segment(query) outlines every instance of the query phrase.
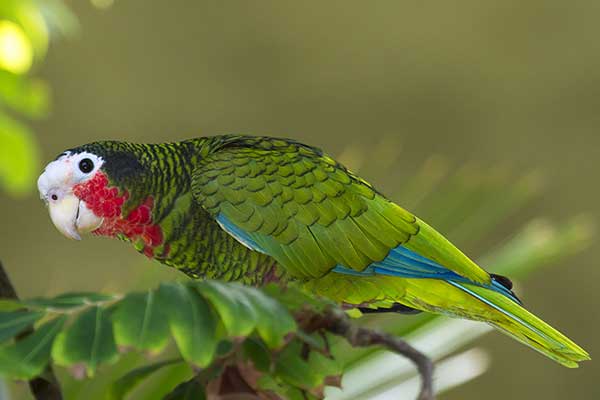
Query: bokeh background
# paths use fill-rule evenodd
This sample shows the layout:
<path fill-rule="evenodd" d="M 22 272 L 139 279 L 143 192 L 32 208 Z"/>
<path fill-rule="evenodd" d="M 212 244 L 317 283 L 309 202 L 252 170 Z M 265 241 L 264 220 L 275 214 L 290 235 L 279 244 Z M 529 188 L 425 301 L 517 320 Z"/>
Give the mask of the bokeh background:
<path fill-rule="evenodd" d="M 559 220 L 582 213 L 591 221 L 599 217 L 600 126 L 600 3 L 591 1 L 465 1 L 461 2 L 355 1 L 206 1 L 80 0 L 40 2 L 50 38 L 49 46 L 35 42 L 29 62 L 0 65 L 0 90 L 31 91 L 34 99 L 0 115 L 0 177 L 6 186 L 0 193 L 0 257 L 22 297 L 53 294 L 70 290 L 125 290 L 176 277 L 174 273 L 140 257 L 128 246 L 105 238 L 70 242 L 55 231 L 33 185 L 44 163 L 73 145 L 104 139 L 157 142 L 224 133 L 251 133 L 290 137 L 323 148 L 343 160 L 386 193 L 395 193 L 411 175 L 436 156 L 453 169 L 466 164 L 488 167 L 502 166 L 517 171 L 535 171 L 546 180 L 542 196 L 531 206 L 518 213 L 491 238 L 466 247 L 465 252 L 475 255 L 493 246 L 522 221 L 540 215 Z M 598 362 L 587 362 L 579 370 L 566 370 L 498 334 L 489 334 L 478 343 L 492 355 L 491 369 L 475 381 L 444 394 L 442 399 L 529 399 L 600 398 Z M 532 277 L 521 286 L 527 306 L 566 332 L 594 356 L 599 354 L 600 251 L 595 245 Z M 15 88 L 6 77 L 14 75 L 28 80 Z M 0 22 L 0 33 L 11 30 Z M 393 168 L 382 163 L 393 158 Z M 17 173 L 23 181 L 10 181 Z M 15 152 L 19 144 L 26 154 Z M 421 216 L 435 224 L 431 216 Z"/>

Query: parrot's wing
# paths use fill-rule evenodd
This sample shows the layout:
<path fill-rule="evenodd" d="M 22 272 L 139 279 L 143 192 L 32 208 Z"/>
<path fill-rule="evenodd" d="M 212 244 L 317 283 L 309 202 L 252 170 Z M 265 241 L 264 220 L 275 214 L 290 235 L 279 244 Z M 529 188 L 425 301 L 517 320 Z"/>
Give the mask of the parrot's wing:
<path fill-rule="evenodd" d="M 364 273 L 403 246 L 436 262 L 435 274 L 442 265 L 446 272 L 480 283 L 490 283 L 489 275 L 465 256 L 438 233 L 408 212 L 379 194 L 372 186 L 317 149 L 288 140 L 267 138 L 242 137 L 225 145 L 217 151 L 203 158 L 193 174 L 192 191 L 195 199 L 215 218 L 222 228 L 251 249 L 272 255 L 292 276 L 317 279 L 335 268 L 346 273 Z M 408 271 L 409 276 L 429 277 L 430 273 L 423 275 L 425 263 L 408 261 L 397 264 L 400 271 Z"/>

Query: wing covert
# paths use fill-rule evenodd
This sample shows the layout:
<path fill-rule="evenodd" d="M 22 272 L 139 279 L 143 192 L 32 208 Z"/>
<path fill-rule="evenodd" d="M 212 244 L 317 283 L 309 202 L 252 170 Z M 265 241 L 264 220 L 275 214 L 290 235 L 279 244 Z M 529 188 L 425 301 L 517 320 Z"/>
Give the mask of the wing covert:
<path fill-rule="evenodd" d="M 370 265 L 381 261 L 400 245 L 474 282 L 489 284 L 491 280 L 489 274 L 478 266 L 440 234 L 421 220 L 381 195 L 369 184 L 317 149 L 289 140 L 247 136 L 236 138 L 201 160 L 192 177 L 192 190 L 194 197 L 208 213 L 212 215 L 227 232 L 249 247 L 272 256 L 293 276 L 300 278 L 319 278 L 333 269 L 368 273 Z M 415 265 L 403 263 L 404 273 L 420 273 Z"/>
<path fill-rule="evenodd" d="M 373 262 L 383 260 L 391 249 L 405 242 L 419 230 L 415 217 L 377 193 L 373 187 L 318 150 L 301 144 L 278 139 L 246 138 L 238 143 L 234 142 L 203 159 L 193 175 L 192 191 L 195 198 L 224 228 L 248 246 L 272 256 L 294 276 L 302 278 L 316 278 L 325 274 L 339 264 L 360 272 Z"/>

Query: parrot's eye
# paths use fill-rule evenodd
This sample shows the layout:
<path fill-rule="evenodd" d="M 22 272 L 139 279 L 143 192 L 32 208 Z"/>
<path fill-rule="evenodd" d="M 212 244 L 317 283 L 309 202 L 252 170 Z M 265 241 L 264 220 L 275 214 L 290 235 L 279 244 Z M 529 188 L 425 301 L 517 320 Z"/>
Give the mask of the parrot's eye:
<path fill-rule="evenodd" d="M 94 166 L 93 161 L 88 158 L 84 158 L 86 159 L 82 159 L 79 163 L 79 168 L 83 173 L 87 173 L 91 172 L 94 168 Z"/>

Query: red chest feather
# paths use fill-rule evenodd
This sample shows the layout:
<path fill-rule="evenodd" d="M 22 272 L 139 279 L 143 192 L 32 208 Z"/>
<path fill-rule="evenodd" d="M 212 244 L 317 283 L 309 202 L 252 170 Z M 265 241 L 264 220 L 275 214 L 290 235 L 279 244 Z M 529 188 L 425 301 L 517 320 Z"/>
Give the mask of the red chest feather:
<path fill-rule="evenodd" d="M 152 212 L 154 205 L 154 200 L 152 196 L 148 196 L 143 203 L 134 209 L 124 218 L 122 214 L 122 206 L 129 197 L 129 193 L 125 190 L 120 196 L 117 188 L 108 186 L 109 182 L 106 176 L 99 171 L 93 178 L 84 183 L 74 186 L 73 192 L 79 198 L 85 202 L 87 206 L 95 215 L 104 218 L 102 225 L 92 233 L 94 234 L 113 237 L 119 234 L 124 235 L 134 242 L 140 239 L 144 242 L 144 253 L 149 257 L 153 257 L 155 248 L 163 243 L 163 232 L 159 225 L 153 223 Z"/>

